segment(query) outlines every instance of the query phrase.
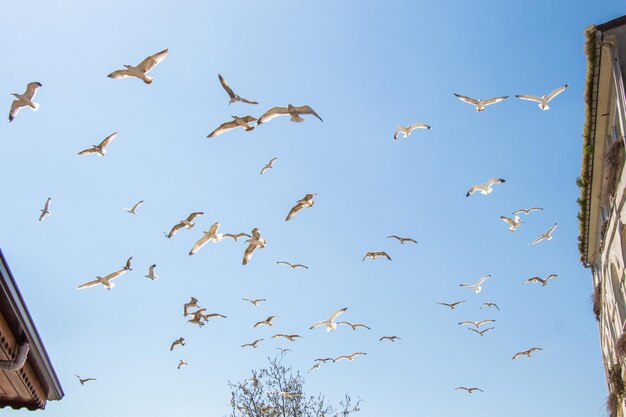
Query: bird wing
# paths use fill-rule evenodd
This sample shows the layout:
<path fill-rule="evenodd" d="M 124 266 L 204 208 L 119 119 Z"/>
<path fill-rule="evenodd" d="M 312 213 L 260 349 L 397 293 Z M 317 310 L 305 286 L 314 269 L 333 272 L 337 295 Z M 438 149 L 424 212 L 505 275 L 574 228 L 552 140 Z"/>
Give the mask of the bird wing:
<path fill-rule="evenodd" d="M 86 155 L 95 153 L 99 153 L 98 152 L 95 148 L 92 147 L 84 150 L 78 153 L 80 155 Z"/>
<path fill-rule="evenodd" d="M 121 269 L 117 271 L 116 271 L 105 276 L 103 279 L 108 280 L 112 280 L 122 275 L 127 272 L 125 269 Z"/>
<path fill-rule="evenodd" d="M 289 113 L 287 107 L 273 107 L 267 111 L 258 119 L 257 124 L 261 124 L 268 121 L 280 116 L 284 116 L 289 115 Z"/>
<path fill-rule="evenodd" d="M 416 129 L 430 129 L 432 128 L 428 125 L 423 123 L 417 123 L 410 125 L 408 128 L 409 132 L 411 132 Z"/>
<path fill-rule="evenodd" d="M 460 324 L 458 325 L 472 325 L 477 326 L 477 322 L 471 321 L 463 321 L 458 323 Z"/>
<path fill-rule="evenodd" d="M 211 138 L 217 136 L 221 134 L 239 127 L 239 125 L 234 121 L 229 121 L 231 122 L 226 122 L 222 124 L 206 137 Z"/>
<path fill-rule="evenodd" d="M 559 94 L 563 92 L 568 86 L 567 84 L 564 85 L 559 87 L 546 96 L 547 100 L 545 101 L 549 102 L 551 100 Z"/>
<path fill-rule="evenodd" d="M 304 105 L 298 107 L 294 106 L 295 111 L 300 114 L 311 114 L 313 115 L 321 121 L 323 121 L 321 117 L 309 106 L 308 105 Z"/>
<path fill-rule="evenodd" d="M 309 328 L 310 330 L 314 329 L 323 325 L 325 325 L 326 321 L 323 321 L 316 323 Z"/>
<path fill-rule="evenodd" d="M 203 236 L 196 242 L 192 248 L 189 253 L 189 255 L 192 255 L 196 253 L 207 243 L 209 239 L 209 235 L 207 234 L 203 234 Z"/>
<path fill-rule="evenodd" d="M 284 261 L 279 261 L 275 262 L 278 264 L 282 264 L 290 266 L 292 266 L 292 264 L 288 262 Z"/>
<path fill-rule="evenodd" d="M 98 146 L 102 148 L 104 148 L 110 144 L 115 138 L 117 136 L 118 132 L 115 132 L 105 138 Z"/>
<path fill-rule="evenodd" d="M 184 228 L 184 223 L 180 222 L 173 226 L 167 237 L 170 238 L 175 234 L 182 228 Z"/>
<path fill-rule="evenodd" d="M 475 286 L 479 286 L 483 284 L 486 280 L 490 278 L 493 275 L 489 274 L 491 275 L 487 275 L 479 279 Z"/>
<path fill-rule="evenodd" d="M 47 212 L 49 209 L 51 202 L 51 198 L 48 198 L 46 201 L 46 202 L 44 206 L 44 212 Z"/>
<path fill-rule="evenodd" d="M 257 247 L 257 246 L 253 244 L 249 244 L 244 253 L 242 264 L 245 265 L 249 262 L 252 256 L 254 251 Z"/>
<path fill-rule="evenodd" d="M 559 223 L 554 223 L 556 224 L 552 226 L 545 234 L 547 235 L 551 235 L 552 232 L 557 228 L 558 224 Z"/>
<path fill-rule="evenodd" d="M 538 351 L 543 349 L 541 348 L 533 347 L 529 349 L 528 352 L 531 353 L 535 351 Z"/>
<path fill-rule="evenodd" d="M 343 308 L 336 311 L 329 317 L 327 321 L 332 322 L 340 315 L 344 313 L 347 309 L 348 308 Z"/>
<path fill-rule="evenodd" d="M 474 193 L 475 192 L 484 188 L 483 187 L 482 185 L 474 185 L 467 191 L 466 196 L 468 197 Z"/>
<path fill-rule="evenodd" d="M 80 289 L 82 289 L 92 287 L 96 285 L 100 284 L 100 281 L 96 279 L 80 285 L 75 288 Z"/>
<path fill-rule="evenodd" d="M 525 284 L 531 282 L 538 282 L 543 283 L 543 280 L 541 278 L 537 277 L 533 277 L 524 281 L 523 284 Z"/>
<path fill-rule="evenodd" d="M 124 69 L 122 70 L 118 70 L 114 71 L 107 76 L 110 78 L 118 79 L 122 78 L 126 78 L 130 76 L 128 70 Z"/>
<path fill-rule="evenodd" d="M 213 224 L 212 224 L 208 232 L 211 235 L 215 235 L 217 232 L 219 228 L 220 224 L 221 223 L 217 222 Z"/>
<path fill-rule="evenodd" d="M 141 200 L 135 204 L 130 210 L 134 212 L 137 208 L 143 204 L 144 200 Z"/>
<path fill-rule="evenodd" d="M 391 261 L 392 260 L 390 256 L 385 252 L 384 251 L 379 253 L 381 256 L 385 256 L 387 259 Z"/>
<path fill-rule="evenodd" d="M 534 245 L 546 239 L 544 235 L 542 235 L 540 236 L 531 242 L 531 245 Z"/>
<path fill-rule="evenodd" d="M 473 105 L 478 105 L 478 100 L 465 96 L 454 93 L 455 96 L 462 101 Z"/>
<path fill-rule="evenodd" d="M 538 207 L 535 207 L 527 209 L 528 213 L 535 211 L 541 211 L 544 209 L 539 207 Z"/>
<path fill-rule="evenodd" d="M 477 326 L 479 327 L 484 324 L 488 323 L 495 322 L 495 320 L 489 319 L 486 319 L 482 320 L 476 323 Z"/>
<path fill-rule="evenodd" d="M 309 269 L 308 266 L 301 264 L 294 264 L 293 263 L 292 268 L 296 269 L 294 268 L 302 268 Z"/>
<path fill-rule="evenodd" d="M 304 208 L 304 204 L 303 206 L 299 201 L 297 204 L 292 207 L 285 220 L 286 221 L 287 221 L 293 218 L 298 212 Z"/>
<path fill-rule="evenodd" d="M 344 355 L 340 356 L 334 359 L 333 362 L 335 362 L 339 361 L 343 359 L 349 359 L 351 358 L 347 355 Z"/>
<path fill-rule="evenodd" d="M 513 227 L 514 227 L 516 223 L 511 219 L 507 217 L 503 216 L 500 216 L 501 219 L 508 224 Z"/>
<path fill-rule="evenodd" d="M 220 73 L 218 76 L 220 82 L 222 86 L 232 100 L 236 96 L 234 92 L 227 82 Z"/>
<path fill-rule="evenodd" d="M 258 240 L 262 237 L 261 236 L 260 232 L 258 228 L 254 228 L 251 233 L 252 233 L 252 237 L 254 240 Z"/>
<path fill-rule="evenodd" d="M 41 87 L 42 85 L 41 83 L 37 82 L 31 82 L 27 84 L 27 86 L 26 90 L 24 94 L 28 99 L 32 101 L 34 98 L 36 94 L 37 89 Z"/>
<path fill-rule="evenodd" d="M 239 101 L 249 104 L 260 104 L 257 101 L 249 100 L 245 98 L 241 97 L 239 97 Z"/>
<path fill-rule="evenodd" d="M 482 333 L 478 330 L 473 328 L 468 328 L 466 329 L 474 332 L 475 332 L 479 334 L 480 334 Z"/>
<path fill-rule="evenodd" d="M 19 112 L 20 108 L 25 106 L 25 104 L 24 104 L 18 100 L 14 100 L 10 108 L 9 117 L 9 121 L 12 121 L 16 116 Z"/>
<path fill-rule="evenodd" d="M 509 97 L 507 96 L 504 96 L 500 97 L 496 97 L 484 100 L 483 101 L 483 106 L 485 106 L 497 103 L 502 101 Z"/>
<path fill-rule="evenodd" d="M 525 352 L 519 352 L 515 354 L 512 358 L 513 360 L 525 354 Z"/>
<path fill-rule="evenodd" d="M 393 137 L 395 141 L 396 140 L 397 140 L 398 135 L 399 133 L 403 133 L 404 131 L 402 127 L 398 127 L 395 132 Z"/>
<path fill-rule="evenodd" d="M 136 68 L 143 72 L 147 73 L 154 68 L 154 67 L 165 59 L 169 51 L 170 50 L 166 49 L 144 59 Z"/>
<path fill-rule="evenodd" d="M 542 98 L 537 96 L 527 95 L 516 95 L 517 98 L 524 100 L 536 102 L 540 103 L 542 102 Z"/>
<path fill-rule="evenodd" d="M 200 216 L 204 214 L 204 212 L 194 212 L 190 214 L 186 219 L 188 222 L 192 222 L 195 218 Z"/>
<path fill-rule="evenodd" d="M 504 179 L 500 178 L 493 178 L 489 180 L 488 180 L 486 184 L 485 184 L 488 188 L 494 185 L 495 184 L 507 182 Z"/>

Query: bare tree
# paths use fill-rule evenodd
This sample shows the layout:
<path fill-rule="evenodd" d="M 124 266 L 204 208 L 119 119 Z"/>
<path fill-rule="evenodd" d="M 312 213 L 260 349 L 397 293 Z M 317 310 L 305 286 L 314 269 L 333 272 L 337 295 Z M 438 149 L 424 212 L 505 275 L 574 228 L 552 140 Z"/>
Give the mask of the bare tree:
<path fill-rule="evenodd" d="M 354 402 L 347 393 L 337 407 L 326 402 L 325 397 L 321 394 L 307 397 L 303 390 L 304 379 L 299 372 L 293 373 L 292 369 L 282 364 L 284 353 L 273 359 L 268 358 L 269 366 L 252 372 L 252 377 L 236 384 L 228 383 L 232 391 L 231 396 L 232 417 L 347 417 L 359 411 L 361 400 Z"/>

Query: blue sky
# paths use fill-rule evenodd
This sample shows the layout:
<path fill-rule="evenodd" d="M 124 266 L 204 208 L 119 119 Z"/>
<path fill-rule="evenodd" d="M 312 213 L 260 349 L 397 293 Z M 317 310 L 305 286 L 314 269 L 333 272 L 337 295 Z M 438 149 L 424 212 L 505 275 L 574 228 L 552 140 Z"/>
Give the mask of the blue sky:
<path fill-rule="evenodd" d="M 18 281 L 67 395 L 62 401 L 49 403 L 44 415 L 52 417 L 196 414 L 217 417 L 228 413 L 228 381 L 244 380 L 283 344 L 268 338 L 276 332 L 297 332 L 306 337 L 289 345 L 288 364 L 306 373 L 315 358 L 365 351 L 368 356 L 324 367 L 306 376 L 306 390 L 338 401 L 345 393 L 364 399 L 361 416 L 432 414 L 437 416 L 603 416 L 606 391 L 597 327 L 590 305 L 591 275 L 578 262 L 575 177 L 580 173 L 585 67 L 583 28 L 621 16 L 625 8 L 618 1 L 441 1 L 341 2 L 254 1 L 110 2 L 9 2 L 0 16 L 0 45 L 4 53 L 0 82 L 5 111 L 29 81 L 40 81 L 39 111 L 23 110 L 12 123 L 0 122 L 0 179 L 4 196 L 0 212 L 0 244 Z M 311 104 L 325 122 L 309 117 L 301 125 L 277 118 L 248 133 L 237 129 L 210 140 L 205 136 L 233 114 L 260 116 L 270 106 Z M 257 226 L 269 243 L 246 267 L 240 266 L 245 244 L 228 241 L 208 245 L 192 258 L 186 253 L 215 220 L 224 232 L 248 232 Z M 570 87 L 543 113 L 534 104 L 510 98 L 479 113 L 453 97 L 453 92 L 478 97 L 523 94 L 542 95 L 567 82 Z M 137 79 L 111 80 L 107 73 L 169 47 L 168 58 L 153 70 L 154 84 L 145 85 Z M 181 305 L 194 295 L 206 309 L 229 316 L 198 328 L 184 321 Z M 342 318 L 371 325 L 372 331 L 307 329 L 342 306 L 349 308 Z M 118 279 L 113 291 L 96 288 L 76 291 L 76 285 L 119 268 L 133 255 L 135 270 Z M 544 207 L 512 234 L 499 217 L 533 205 Z M 181 231 L 169 241 L 160 234 L 192 211 L 205 211 L 194 229 Z M 468 187 L 496 176 L 508 180 L 491 195 L 464 197 Z M 496 329 L 481 338 L 457 325 L 460 320 L 496 319 Z M 309 192 L 317 192 L 316 205 L 287 223 L 283 220 L 293 203 Z M 104 158 L 76 154 L 114 131 L 120 131 Z M 240 96 L 261 101 L 257 106 L 229 102 L 216 77 L 220 72 Z M 423 121 L 434 128 L 393 142 L 395 127 Z M 478 295 L 458 286 L 487 274 L 494 275 Z M 527 277 L 559 274 L 547 287 L 520 285 Z M 553 240 L 532 247 L 527 244 L 558 220 Z M 364 252 L 385 249 L 394 260 L 361 261 Z M 514 353 L 534 346 L 544 348 L 532 358 L 510 361 Z M 36 218 L 47 197 L 52 197 L 52 216 L 39 223 Z M 253 329 L 252 324 L 271 315 L 279 315 L 272 329 Z M 386 238 L 390 234 L 415 237 L 419 245 L 403 245 Z M 310 270 L 294 270 L 274 264 L 280 260 L 305 263 Z M 460 385 L 477 386 L 486 391 L 470 396 L 452 389 Z M 269 301 L 255 309 L 240 298 L 261 296 Z M 121 210 L 141 199 L 146 201 L 134 217 Z M 435 304 L 457 300 L 468 301 L 453 312 Z M 260 177 L 259 170 L 271 157 L 278 157 L 274 169 Z M 184 335 L 187 346 L 169 353 L 169 343 Z M 160 279 L 154 282 L 142 277 L 155 262 Z M 98 378 L 98 382 L 81 387 L 73 374 Z M 238 347 L 257 338 L 267 339 L 255 350 Z M 485 300 L 498 303 L 502 311 L 479 309 Z M 377 341 L 390 333 L 403 338 L 394 344 Z M 178 359 L 186 359 L 192 365 L 178 372 Z"/>

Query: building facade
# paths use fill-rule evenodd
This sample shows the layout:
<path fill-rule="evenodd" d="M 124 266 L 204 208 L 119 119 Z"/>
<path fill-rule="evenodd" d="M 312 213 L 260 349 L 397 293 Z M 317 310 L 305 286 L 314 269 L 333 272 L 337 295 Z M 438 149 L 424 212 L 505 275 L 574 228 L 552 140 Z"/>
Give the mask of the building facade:
<path fill-rule="evenodd" d="M 581 189 L 579 218 L 580 224 L 579 247 L 583 264 L 591 269 L 594 283 L 593 309 L 598 321 L 603 360 L 605 365 L 609 395 L 607 406 L 611 416 L 626 417 L 624 380 L 626 373 L 626 174 L 624 169 L 626 130 L 626 106 L 623 76 L 626 72 L 626 15 L 603 24 L 589 27 L 586 31 L 587 79 L 585 98 L 586 111 L 583 138 L 583 155 L 581 176 L 577 180 Z"/>

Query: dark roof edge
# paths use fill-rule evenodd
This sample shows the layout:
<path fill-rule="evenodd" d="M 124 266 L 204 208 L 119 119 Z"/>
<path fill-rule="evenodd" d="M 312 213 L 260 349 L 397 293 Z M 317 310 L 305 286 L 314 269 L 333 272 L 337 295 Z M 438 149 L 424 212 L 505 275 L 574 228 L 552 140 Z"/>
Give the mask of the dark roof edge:
<path fill-rule="evenodd" d="M 60 382 L 52 365 L 39 334 L 19 290 L 19 289 L 1 249 L 0 250 L 0 274 L 8 278 L 5 280 L 0 279 L 0 286 L 9 296 L 9 301 L 11 306 L 28 337 L 31 347 L 28 357 L 28 361 L 33 360 L 45 370 L 45 383 L 49 388 L 47 394 L 49 400 L 60 400 L 64 395 Z M 15 335 L 17 338 L 21 335 Z"/>
<path fill-rule="evenodd" d="M 622 16 L 612 20 L 596 26 L 596 29 L 602 32 L 624 25 L 626 25 L 626 15 L 625 15 L 623 16 Z"/>

